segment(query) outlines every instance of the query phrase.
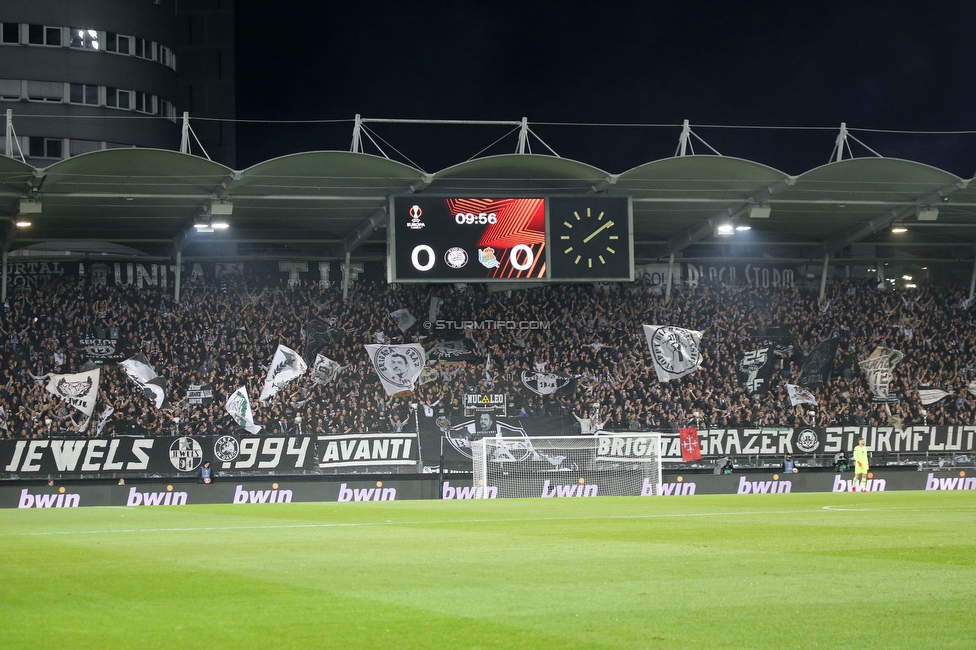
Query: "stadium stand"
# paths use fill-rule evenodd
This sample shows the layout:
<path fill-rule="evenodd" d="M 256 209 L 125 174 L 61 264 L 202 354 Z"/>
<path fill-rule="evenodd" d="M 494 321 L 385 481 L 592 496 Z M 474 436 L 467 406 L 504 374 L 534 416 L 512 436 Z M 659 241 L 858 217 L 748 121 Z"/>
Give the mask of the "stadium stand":
<path fill-rule="evenodd" d="M 158 411 L 117 365 L 105 365 L 92 424 L 81 435 L 188 435 L 240 431 L 224 410 L 224 398 L 240 386 L 249 387 L 257 420 L 269 431 L 320 434 L 412 429 L 410 402 L 458 410 L 463 392 L 507 393 L 515 413 L 522 407 L 529 418 L 569 413 L 607 430 L 675 430 L 680 426 L 720 427 L 786 427 L 852 425 L 966 424 L 973 422 L 976 333 L 966 289 L 878 290 L 870 280 L 830 281 L 823 302 L 815 288 L 757 288 L 706 283 L 675 288 L 669 301 L 641 283 L 553 285 L 510 292 L 489 292 L 485 285 L 447 286 L 391 285 L 360 280 L 346 303 L 339 288 L 251 279 L 244 285 L 219 286 L 184 277 L 180 303 L 158 288 L 93 285 L 78 279 L 58 279 L 33 291 L 10 294 L 1 315 L 0 372 L 7 438 L 80 435 L 84 416 L 44 390 L 46 374 L 80 372 L 89 361 L 79 339 L 114 335 L 131 342 L 168 381 L 170 407 Z M 430 349 L 438 340 L 468 338 L 476 360 L 434 365 L 439 374 L 409 397 L 387 398 L 362 346 L 377 342 L 418 342 Z M 325 320 L 341 332 L 326 354 L 344 367 L 333 382 L 324 386 L 304 380 L 290 383 L 264 406 L 256 400 L 278 343 L 301 351 L 308 321 Z M 640 324 L 672 325 L 702 331 L 702 369 L 665 384 L 656 379 Z M 818 406 L 792 406 L 786 384 L 797 384 L 804 355 L 831 337 L 840 339 L 827 384 L 810 389 Z M 547 329 L 425 329 L 423 319 L 403 333 L 388 314 L 399 309 L 426 315 L 433 292 L 442 300 L 438 318 L 453 322 L 503 319 L 547 323 Z M 858 364 L 879 346 L 899 350 L 905 358 L 894 367 L 890 388 L 899 401 L 876 402 Z M 749 394 L 736 373 L 744 354 L 772 344 L 775 365 L 768 392 Z M 525 390 L 518 379 L 522 370 L 559 371 L 579 376 L 575 394 L 540 396 Z M 215 399 L 208 405 L 187 405 L 186 386 L 211 382 Z M 950 395 L 923 407 L 918 392 L 920 387 L 941 387 Z"/>

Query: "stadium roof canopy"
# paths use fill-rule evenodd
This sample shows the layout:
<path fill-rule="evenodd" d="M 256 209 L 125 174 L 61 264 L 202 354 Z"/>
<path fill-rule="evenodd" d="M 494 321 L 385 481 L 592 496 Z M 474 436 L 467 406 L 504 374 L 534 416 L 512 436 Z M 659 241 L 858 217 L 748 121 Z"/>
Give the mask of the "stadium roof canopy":
<path fill-rule="evenodd" d="M 233 170 L 195 155 L 152 149 L 114 149 L 83 154 L 40 169 L 0 155 L 0 217 L 6 218 L 3 249 L 15 255 L 76 254 L 173 258 L 179 249 L 184 259 L 201 258 L 337 259 L 351 251 L 354 260 L 384 258 L 388 196 L 413 193 L 476 196 L 527 196 L 598 193 L 632 196 L 637 263 L 668 259 L 671 253 L 684 260 L 753 259 L 822 261 L 825 255 L 861 260 L 901 257 L 933 262 L 972 259 L 976 232 L 976 184 L 939 169 L 910 161 L 880 157 L 844 159 L 794 176 L 754 162 L 715 155 L 677 156 L 651 162 L 615 175 L 580 162 L 549 155 L 515 154 L 479 158 L 430 174 L 398 162 L 365 153 L 326 151 L 293 154 L 261 163 L 245 170 Z M 193 224 L 226 219 L 229 229 L 198 233 Z M 727 237 L 717 233 L 722 224 L 752 227 Z M 20 218 L 33 222 L 28 229 L 13 226 Z M 893 234 L 894 225 L 906 227 L 908 232 Z"/>

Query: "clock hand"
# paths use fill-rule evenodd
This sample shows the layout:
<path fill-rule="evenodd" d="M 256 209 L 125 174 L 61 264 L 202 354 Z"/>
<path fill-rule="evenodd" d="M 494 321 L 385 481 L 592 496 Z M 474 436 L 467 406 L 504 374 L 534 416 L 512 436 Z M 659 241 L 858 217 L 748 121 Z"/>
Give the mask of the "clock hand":
<path fill-rule="evenodd" d="M 608 221 L 595 231 L 585 238 L 583 239 L 583 243 L 588 243 L 592 239 L 598 234 L 605 229 L 614 226 L 614 221 Z"/>

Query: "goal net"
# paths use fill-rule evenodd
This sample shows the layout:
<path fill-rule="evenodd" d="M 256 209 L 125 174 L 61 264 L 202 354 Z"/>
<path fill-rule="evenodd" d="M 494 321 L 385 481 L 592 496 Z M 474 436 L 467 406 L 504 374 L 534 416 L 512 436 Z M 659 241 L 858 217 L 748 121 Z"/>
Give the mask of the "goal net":
<path fill-rule="evenodd" d="M 538 437 L 486 437 L 472 443 L 473 469 L 473 486 L 476 494 L 483 498 L 612 496 L 650 496 L 659 494 L 661 481 L 660 433 L 602 433 L 596 436 Z"/>

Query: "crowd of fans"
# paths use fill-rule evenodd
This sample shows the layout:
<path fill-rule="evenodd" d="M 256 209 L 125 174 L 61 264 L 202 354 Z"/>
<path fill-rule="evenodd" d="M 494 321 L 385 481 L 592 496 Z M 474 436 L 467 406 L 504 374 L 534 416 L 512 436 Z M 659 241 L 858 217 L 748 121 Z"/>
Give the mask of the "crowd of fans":
<path fill-rule="evenodd" d="M 529 418 L 571 414 L 588 426 L 610 430 L 667 430 L 687 425 L 712 428 L 852 425 L 973 424 L 976 400 L 967 387 L 976 377 L 976 329 L 966 292 L 960 288 L 880 290 L 864 279 L 832 282 L 822 303 L 816 289 L 708 285 L 675 288 L 669 301 L 644 283 L 556 285 L 506 292 L 491 292 L 483 285 L 394 286 L 359 281 L 347 302 L 338 287 L 260 282 L 218 287 L 201 280 L 185 283 L 179 303 L 163 289 L 89 284 L 85 279 L 63 279 L 9 297 L 0 316 L 3 435 L 10 438 L 56 435 L 187 435 L 243 432 L 223 408 L 227 395 L 245 386 L 263 433 L 325 434 L 415 429 L 418 419 L 438 413 L 459 417 L 464 393 L 502 393 L 508 397 L 510 414 Z M 168 380 L 169 405 L 159 410 L 116 364 L 103 365 L 98 400 L 90 423 L 82 413 L 45 390 L 47 373 L 74 373 L 92 367 L 79 340 L 91 336 L 128 341 L 132 353 L 143 352 L 156 372 Z M 388 397 L 365 352 L 364 344 L 417 342 L 430 350 L 439 340 L 468 338 L 477 360 L 432 364 L 438 376 L 409 395 Z M 344 367 L 332 383 L 322 386 L 302 376 L 264 404 L 257 399 L 278 343 L 302 352 L 308 322 L 318 319 L 332 323 L 338 336 L 324 353 Z M 701 331 L 702 369 L 666 384 L 657 380 L 641 324 L 671 325 Z M 812 390 L 819 404 L 792 406 L 785 385 L 797 382 L 804 354 L 831 336 L 841 338 L 829 382 Z M 768 393 L 753 396 L 742 386 L 735 369 L 745 353 L 766 344 L 762 333 L 772 326 L 792 332 L 792 339 L 778 342 L 774 378 Z M 902 351 L 905 358 L 894 369 L 890 390 L 898 402 L 876 403 L 858 364 L 880 345 Z M 541 396 L 528 391 L 520 381 L 521 371 L 560 371 L 579 376 L 574 394 Z M 214 398 L 211 404 L 189 404 L 187 386 L 212 383 Z M 520 322 L 524 328 L 451 329 L 462 321 Z M 920 404 L 919 386 L 940 386 L 951 394 L 934 405 Z M 419 321 L 403 333 L 389 313 L 407 308 Z M 437 318 L 451 325 L 425 327 L 432 294 L 442 300 Z"/>

